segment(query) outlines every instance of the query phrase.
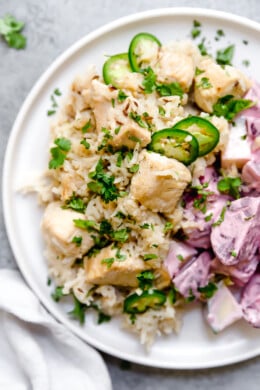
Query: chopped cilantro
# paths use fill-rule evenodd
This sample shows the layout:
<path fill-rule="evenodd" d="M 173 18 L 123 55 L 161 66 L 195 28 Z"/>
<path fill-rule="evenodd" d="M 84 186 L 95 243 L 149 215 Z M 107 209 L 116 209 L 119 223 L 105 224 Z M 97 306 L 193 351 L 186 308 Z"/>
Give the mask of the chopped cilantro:
<path fill-rule="evenodd" d="M 199 75 L 205 72 L 205 70 L 202 70 L 197 67 L 196 66 L 195 72 L 195 76 Z"/>
<path fill-rule="evenodd" d="M 61 207 L 65 209 L 70 208 L 78 212 L 83 213 L 85 212 L 86 206 L 83 200 L 78 196 L 73 193 L 73 194 L 69 199 L 65 201 L 65 205 Z"/>
<path fill-rule="evenodd" d="M 20 49 L 24 49 L 26 46 L 26 37 L 20 32 L 23 30 L 24 26 L 24 22 L 17 21 L 13 16 L 8 14 L 2 19 L 0 19 L 0 35 L 4 38 L 7 43 L 9 47 L 14 48 L 18 50 Z"/>
<path fill-rule="evenodd" d="M 199 21 L 195 20 L 193 20 L 193 27 L 201 27 L 201 23 Z"/>
<path fill-rule="evenodd" d="M 64 295 L 63 290 L 63 286 L 57 286 L 54 291 L 51 295 L 52 299 L 56 302 L 59 302 L 60 300 Z"/>
<path fill-rule="evenodd" d="M 116 256 L 115 256 L 117 260 L 117 261 L 121 262 L 126 260 L 127 256 L 127 255 L 121 253 L 119 248 L 116 253 Z"/>
<path fill-rule="evenodd" d="M 106 264 L 107 266 L 107 268 L 111 268 L 111 267 L 115 260 L 113 257 L 108 258 L 102 259 L 101 264 Z"/>
<path fill-rule="evenodd" d="M 191 31 L 191 35 L 193 39 L 194 39 L 200 35 L 201 33 L 201 23 L 196 20 L 194 20 L 193 23 L 193 29 Z"/>
<path fill-rule="evenodd" d="M 227 208 L 225 205 L 222 209 L 220 216 L 218 220 L 212 224 L 212 227 L 215 227 L 220 225 L 224 220 L 225 215 Z"/>
<path fill-rule="evenodd" d="M 109 322 L 111 320 L 111 316 L 106 314 L 101 311 L 99 311 L 98 314 L 98 319 L 97 323 L 100 324 L 104 323 L 105 322 Z"/>
<path fill-rule="evenodd" d="M 118 211 L 115 216 L 116 217 L 120 219 L 125 219 L 126 217 L 126 216 L 123 212 L 119 211 Z"/>
<path fill-rule="evenodd" d="M 234 54 L 235 46 L 233 45 L 231 45 L 226 48 L 222 50 L 218 50 L 217 53 L 216 58 L 216 62 L 221 65 L 231 65 Z"/>
<path fill-rule="evenodd" d="M 207 223 L 208 222 L 212 219 L 213 215 L 213 213 L 208 214 L 207 217 L 206 215 L 204 219 Z"/>
<path fill-rule="evenodd" d="M 150 224 L 149 223 L 145 223 L 141 225 L 140 224 L 140 228 L 145 229 L 149 229 L 150 228 Z"/>
<path fill-rule="evenodd" d="M 159 257 L 155 254 L 151 254 L 153 253 L 149 254 L 144 254 L 143 257 L 144 261 L 153 260 L 151 259 L 156 259 Z"/>
<path fill-rule="evenodd" d="M 255 104 L 253 101 L 246 99 L 234 99 L 233 95 L 226 95 L 218 100 L 213 106 L 213 114 L 219 117 L 221 116 L 225 117 L 228 121 L 232 121 L 237 114 L 241 112 L 241 111 L 251 107 Z"/>
<path fill-rule="evenodd" d="M 139 126 L 143 128 L 147 128 L 148 126 L 146 122 L 142 119 L 142 117 L 135 112 L 131 111 L 129 114 L 129 117 L 137 123 L 138 123 Z"/>
<path fill-rule="evenodd" d="M 176 256 L 178 260 L 182 262 L 184 259 L 184 257 L 180 254 L 179 254 Z"/>
<path fill-rule="evenodd" d="M 166 84 L 157 84 L 156 89 L 160 96 L 178 96 L 182 97 L 184 93 L 183 90 L 178 82 L 172 82 L 174 83 Z"/>
<path fill-rule="evenodd" d="M 75 296 L 73 296 L 74 300 L 74 306 L 73 310 L 68 313 L 70 315 L 75 319 L 79 320 L 80 324 L 83 325 L 85 321 L 85 311 L 88 307 L 84 304 L 79 301 Z"/>
<path fill-rule="evenodd" d="M 57 112 L 54 110 L 48 110 L 47 112 L 47 116 L 51 116 L 55 114 Z"/>
<path fill-rule="evenodd" d="M 121 242 L 123 243 L 127 241 L 129 237 L 128 230 L 129 229 L 124 228 L 119 230 L 113 231 L 113 233 L 111 235 L 112 239 L 117 242 Z"/>
<path fill-rule="evenodd" d="M 144 92 L 148 94 L 152 93 L 156 88 L 156 75 L 151 67 L 149 67 L 142 70 L 144 77 L 142 84 L 144 88 Z"/>
<path fill-rule="evenodd" d="M 231 256 L 233 257 L 237 257 L 237 254 L 233 249 L 230 253 Z"/>
<path fill-rule="evenodd" d="M 86 123 L 81 129 L 81 130 L 83 134 L 87 132 L 90 128 L 91 126 L 91 121 L 90 118 L 88 122 L 86 122 Z"/>
<path fill-rule="evenodd" d="M 112 107 L 115 108 L 115 99 L 113 97 L 111 100 Z"/>
<path fill-rule="evenodd" d="M 74 219 L 73 221 L 75 226 L 81 229 L 87 230 L 89 232 L 97 231 L 98 229 L 97 223 L 95 221 L 91 220 L 78 219 Z"/>
<path fill-rule="evenodd" d="M 240 195 L 239 190 L 242 183 L 240 178 L 238 177 L 234 178 L 230 177 L 226 177 L 218 181 L 217 187 L 218 189 L 221 193 L 229 194 L 236 199 L 240 198 Z"/>
<path fill-rule="evenodd" d="M 139 287 L 144 290 L 152 287 L 153 281 L 155 278 L 155 276 L 153 272 L 148 270 L 144 271 L 143 271 L 136 276 L 138 280 L 139 284 Z"/>
<path fill-rule="evenodd" d="M 107 146 L 108 142 L 112 137 L 112 136 L 110 132 L 107 128 L 102 127 L 101 131 L 104 133 L 104 136 L 101 143 L 98 147 L 98 149 L 99 151 L 103 149 Z"/>
<path fill-rule="evenodd" d="M 50 149 L 50 151 L 52 158 L 49 162 L 49 169 L 55 169 L 63 165 L 64 162 L 66 158 L 67 152 L 70 150 L 71 146 L 71 142 L 68 140 L 64 138 L 58 138 L 54 140 L 54 142 L 57 146 Z"/>
<path fill-rule="evenodd" d="M 162 106 L 158 106 L 158 111 L 161 116 L 165 116 L 166 112 L 166 111 Z"/>
<path fill-rule="evenodd" d="M 212 297 L 217 290 L 217 285 L 211 282 L 209 282 L 206 286 L 202 287 L 198 287 L 198 291 L 202 294 L 203 298 L 204 298 L 208 299 Z"/>
<path fill-rule="evenodd" d="M 163 228 L 164 233 L 166 233 L 172 230 L 173 226 L 173 223 L 168 221 L 167 221 L 164 226 L 164 230 Z"/>
<path fill-rule="evenodd" d="M 49 276 L 47 279 L 47 286 L 50 286 L 52 282 L 51 278 Z"/>
<path fill-rule="evenodd" d="M 121 129 L 121 126 L 118 126 L 114 131 L 115 134 L 118 135 Z"/>
<path fill-rule="evenodd" d="M 104 163 L 101 158 L 96 166 L 95 171 L 93 171 L 89 173 L 89 178 L 93 179 L 94 181 L 88 183 L 87 185 L 89 190 L 100 195 L 103 200 L 107 203 L 116 199 L 120 196 L 119 190 L 117 188 L 114 183 L 115 177 L 104 172 Z"/>
<path fill-rule="evenodd" d="M 243 59 L 242 64 L 247 67 L 250 65 L 250 61 L 248 60 L 244 60 Z"/>
<path fill-rule="evenodd" d="M 81 144 L 88 150 L 89 148 L 90 150 L 90 144 L 85 140 L 87 139 L 82 139 L 80 143 Z"/>
<path fill-rule="evenodd" d="M 75 243 L 77 247 L 81 246 L 82 242 L 82 237 L 80 236 L 74 236 L 72 240 L 72 243 Z"/>
<path fill-rule="evenodd" d="M 119 103 L 121 103 L 129 96 L 125 94 L 124 91 L 120 90 L 119 89 L 117 99 Z"/>
<path fill-rule="evenodd" d="M 198 49 L 199 49 L 202 56 L 208 55 L 208 53 L 207 49 L 205 45 L 205 39 L 204 37 L 199 45 L 198 43 Z"/>
<path fill-rule="evenodd" d="M 210 82 L 208 78 L 204 77 L 203 76 L 198 84 L 196 84 L 196 87 L 206 89 L 212 88 L 212 84 Z"/>
<path fill-rule="evenodd" d="M 132 135 L 127 138 L 132 141 L 137 143 L 141 143 L 141 139 L 135 136 Z"/>
<path fill-rule="evenodd" d="M 54 94 L 57 96 L 61 96 L 62 95 L 61 91 L 57 88 L 54 90 Z"/>
<path fill-rule="evenodd" d="M 135 164 L 129 168 L 129 171 L 132 173 L 134 173 L 138 172 L 139 168 L 139 164 Z"/>

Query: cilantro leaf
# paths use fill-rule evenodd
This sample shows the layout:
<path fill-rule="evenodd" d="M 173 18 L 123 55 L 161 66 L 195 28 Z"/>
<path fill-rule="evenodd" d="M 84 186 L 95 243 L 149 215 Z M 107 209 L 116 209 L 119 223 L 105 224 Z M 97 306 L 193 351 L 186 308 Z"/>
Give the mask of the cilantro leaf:
<path fill-rule="evenodd" d="M 144 261 L 153 260 L 151 259 L 156 259 L 159 257 L 155 254 L 151 253 L 152 254 L 144 254 L 143 257 Z"/>
<path fill-rule="evenodd" d="M 216 58 L 216 62 L 221 65 L 231 65 L 234 54 L 235 46 L 233 45 L 231 45 L 226 48 L 222 50 L 218 50 L 217 53 Z"/>
<path fill-rule="evenodd" d="M 206 89 L 212 88 L 212 85 L 207 77 L 202 77 L 199 83 L 195 85 L 197 86 L 195 87 Z"/>
<path fill-rule="evenodd" d="M 202 287 L 198 287 L 198 291 L 202 294 L 204 298 L 208 299 L 212 297 L 217 290 L 217 285 L 211 282 L 209 282 L 206 286 Z"/>
<path fill-rule="evenodd" d="M 106 258 L 102 259 L 101 264 L 106 264 L 107 266 L 107 268 L 111 268 L 111 267 L 115 260 L 112 256 L 111 258 Z"/>
<path fill-rule="evenodd" d="M 69 199 L 65 201 L 65 205 L 61 207 L 66 209 L 69 208 L 70 208 L 78 212 L 83 213 L 85 212 L 86 206 L 84 202 L 80 197 L 75 195 L 75 193 L 73 193 L 73 194 Z"/>
<path fill-rule="evenodd" d="M 83 134 L 87 132 L 91 126 L 91 121 L 89 118 L 89 121 L 85 123 L 85 124 L 81 129 L 81 130 Z"/>
<path fill-rule="evenodd" d="M 54 291 L 51 295 L 52 299 L 56 302 L 59 302 L 61 298 L 65 295 L 63 292 L 63 286 L 57 286 Z"/>
<path fill-rule="evenodd" d="M 129 172 L 134 173 L 138 172 L 139 168 L 139 164 L 135 164 L 129 168 Z"/>
<path fill-rule="evenodd" d="M 50 152 L 52 156 L 52 158 L 49 162 L 49 169 L 55 169 L 63 165 L 64 162 L 66 158 L 66 154 L 58 147 L 54 147 L 50 149 Z"/>
<path fill-rule="evenodd" d="M 68 152 L 71 148 L 71 141 L 67 139 L 63 138 L 58 138 L 54 140 L 54 143 L 62 150 L 66 152 Z"/>
<path fill-rule="evenodd" d="M 139 286 L 140 288 L 144 290 L 145 289 L 150 289 L 148 288 L 152 287 L 153 281 L 155 278 L 155 276 L 153 272 L 148 270 L 144 271 L 143 271 L 136 276 L 138 280 Z"/>
<path fill-rule="evenodd" d="M 82 145 L 86 148 L 84 149 L 88 149 L 86 150 L 90 149 L 90 144 L 85 140 L 87 139 L 82 139 L 80 143 Z"/>
<path fill-rule="evenodd" d="M 86 230 L 90 232 L 98 230 L 97 223 L 95 221 L 91 220 L 78 219 L 74 219 L 73 221 L 75 226 L 81 229 L 82 229 Z"/>
<path fill-rule="evenodd" d="M 26 45 L 26 37 L 20 33 L 24 27 L 24 23 L 22 22 L 17 21 L 12 15 L 7 15 L 2 19 L 0 19 L 0 35 L 2 35 L 5 40 L 9 46 L 9 47 L 17 49 L 24 49 Z"/>
<path fill-rule="evenodd" d="M 164 226 L 164 230 L 163 228 L 164 233 L 168 233 L 167 232 L 172 230 L 173 228 L 173 223 L 168 221 L 167 221 Z"/>
<path fill-rule="evenodd" d="M 72 243 L 75 243 L 77 247 L 81 246 L 82 242 L 82 237 L 80 236 L 74 236 L 72 240 Z"/>
<path fill-rule="evenodd" d="M 124 91 L 120 90 L 119 89 L 117 99 L 119 103 L 121 103 L 129 96 L 125 94 Z"/>
<path fill-rule="evenodd" d="M 143 128 L 147 128 L 148 126 L 146 122 L 142 119 L 142 117 L 135 112 L 131 111 L 129 114 L 129 117 L 136 122 L 139 126 Z"/>
<path fill-rule="evenodd" d="M 99 311 L 98 314 L 98 324 L 101 324 L 105 322 L 109 322 L 111 320 L 111 316 L 106 314 L 101 311 Z"/>
<path fill-rule="evenodd" d="M 205 45 L 205 39 L 204 37 L 199 45 L 198 43 L 198 49 L 199 49 L 202 56 L 208 55 L 208 53 L 207 49 Z"/>
<path fill-rule="evenodd" d="M 238 177 L 234 178 L 230 177 L 226 177 L 218 181 L 217 187 L 218 189 L 221 193 L 229 194 L 236 199 L 240 198 L 240 195 L 239 190 L 242 183 L 240 178 Z"/>
<path fill-rule="evenodd" d="M 252 100 L 244 99 L 235 99 L 234 100 L 233 95 L 226 95 L 218 100 L 213 106 L 213 114 L 219 117 L 222 116 L 228 120 L 228 121 L 232 121 L 237 114 L 242 111 L 251 107 L 255 104 Z"/>
<path fill-rule="evenodd" d="M 166 84 L 157 84 L 156 89 L 160 96 L 178 96 L 182 97 L 184 93 L 183 90 L 178 82 L 172 82 L 174 83 Z"/>
<path fill-rule="evenodd" d="M 87 306 L 79 301 L 75 296 L 73 296 L 74 300 L 74 306 L 73 310 L 68 313 L 71 316 L 75 319 L 79 320 L 80 324 L 83 325 L 85 321 L 85 311 L 87 308 Z"/>
<path fill-rule="evenodd" d="M 149 67 L 142 70 L 144 77 L 142 84 L 144 88 L 144 92 L 148 94 L 153 92 L 155 90 L 156 86 L 156 75 L 151 67 Z"/>

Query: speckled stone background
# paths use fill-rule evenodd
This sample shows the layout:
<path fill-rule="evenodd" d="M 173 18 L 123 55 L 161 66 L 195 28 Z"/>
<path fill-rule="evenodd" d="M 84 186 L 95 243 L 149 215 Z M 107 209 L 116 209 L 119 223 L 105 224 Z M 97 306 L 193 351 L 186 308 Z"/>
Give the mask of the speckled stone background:
<path fill-rule="evenodd" d="M 200 0 L 194 1 L 190 0 L 177 1 L 171 0 L 42 0 L 0 0 L 0 17 L 8 13 L 15 15 L 17 19 L 27 22 L 24 32 L 28 39 L 28 44 L 26 50 L 18 51 L 8 48 L 0 39 L 0 172 L 2 172 L 3 160 L 8 137 L 13 123 L 21 105 L 30 90 L 38 78 L 57 56 L 77 40 L 94 29 L 120 17 L 133 13 L 154 8 L 184 6 L 201 7 L 221 10 L 244 16 L 260 22 L 260 0 Z M 160 389 L 189 390 L 260 390 L 260 357 L 251 360 L 243 363 L 215 369 L 196 371 L 165 370 L 148 368 L 133 364 L 124 368 L 121 361 L 107 355 L 103 355 L 107 364 L 112 378 L 113 385 L 115 390 L 156 390 Z M 0 267 L 16 268 L 16 264 L 6 236 L 1 206 L 0 211 Z"/>

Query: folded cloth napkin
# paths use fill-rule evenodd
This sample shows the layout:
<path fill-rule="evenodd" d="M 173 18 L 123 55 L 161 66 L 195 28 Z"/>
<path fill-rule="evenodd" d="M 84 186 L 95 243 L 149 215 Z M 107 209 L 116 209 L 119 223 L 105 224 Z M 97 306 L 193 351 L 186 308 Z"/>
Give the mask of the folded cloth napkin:
<path fill-rule="evenodd" d="M 56 322 L 46 311 L 32 292 L 27 286 L 17 270 L 0 270 L 0 390 L 111 390 L 112 388 L 108 372 L 104 363 L 99 353 L 76 337 L 62 325 Z"/>

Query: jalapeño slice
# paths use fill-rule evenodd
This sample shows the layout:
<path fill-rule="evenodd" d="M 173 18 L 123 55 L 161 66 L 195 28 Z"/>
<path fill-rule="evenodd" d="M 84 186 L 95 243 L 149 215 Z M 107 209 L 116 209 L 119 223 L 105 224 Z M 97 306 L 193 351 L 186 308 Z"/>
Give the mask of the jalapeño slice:
<path fill-rule="evenodd" d="M 148 145 L 148 149 L 166 156 L 170 158 L 174 158 L 179 161 L 187 165 L 193 162 L 198 156 L 198 152 L 199 148 L 198 143 L 195 137 L 190 133 L 186 131 L 178 129 L 168 128 L 156 132 L 152 135 L 152 139 L 150 144 Z"/>
<path fill-rule="evenodd" d="M 104 81 L 106 84 L 110 84 L 115 87 L 119 88 L 121 83 L 124 79 L 124 78 L 128 73 L 132 72 L 128 59 L 128 54 L 126 53 L 120 53 L 122 54 L 117 54 L 112 56 L 104 63 L 103 68 L 103 77 Z"/>
<path fill-rule="evenodd" d="M 190 116 L 176 123 L 173 127 L 173 129 L 178 129 L 185 130 L 192 134 L 197 140 L 199 145 L 199 151 L 198 153 L 199 157 L 207 154 L 215 148 L 219 141 L 219 132 L 217 128 L 209 121 L 203 118 L 195 116 Z"/>
<path fill-rule="evenodd" d="M 150 65 L 150 60 L 156 57 L 158 52 L 158 48 L 161 46 L 161 42 L 153 35 L 148 33 L 140 33 L 135 35 L 130 44 L 128 54 L 130 64 L 133 71 L 138 72 L 142 71 L 142 70 Z"/>
<path fill-rule="evenodd" d="M 163 305 L 166 301 L 166 297 L 165 293 L 159 290 L 155 290 L 151 291 L 147 290 L 140 295 L 136 294 L 137 293 L 132 294 L 125 299 L 124 304 L 124 311 L 125 313 L 134 314 L 138 314 L 143 313 L 149 309 L 150 308 L 154 308 L 152 309 L 158 308 L 158 307 Z"/>

